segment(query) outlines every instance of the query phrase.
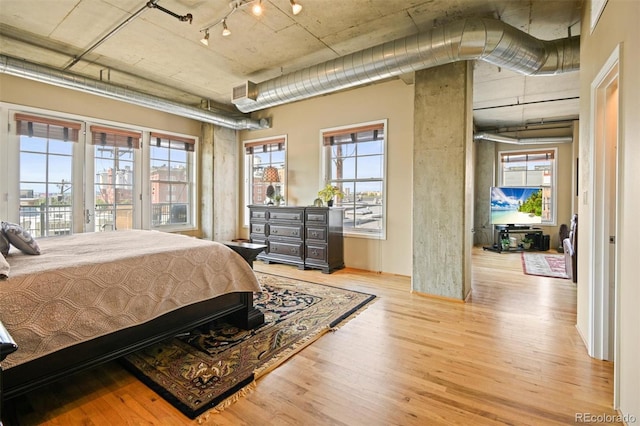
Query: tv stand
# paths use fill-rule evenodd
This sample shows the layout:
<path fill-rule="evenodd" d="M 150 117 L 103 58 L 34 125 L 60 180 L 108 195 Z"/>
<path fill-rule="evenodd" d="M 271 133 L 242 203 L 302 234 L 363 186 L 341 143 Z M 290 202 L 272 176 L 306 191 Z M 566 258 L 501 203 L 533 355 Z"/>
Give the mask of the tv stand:
<path fill-rule="evenodd" d="M 494 244 L 491 246 L 486 246 L 482 248 L 486 250 L 494 251 L 499 253 L 504 251 L 509 252 L 515 251 L 517 252 L 525 250 L 521 247 L 510 247 L 506 249 L 503 249 L 501 242 L 505 239 L 509 240 L 510 234 L 526 234 L 526 236 L 530 236 L 537 242 L 531 248 L 541 250 L 542 248 L 543 230 L 540 228 L 534 228 L 527 225 L 494 225 Z"/>

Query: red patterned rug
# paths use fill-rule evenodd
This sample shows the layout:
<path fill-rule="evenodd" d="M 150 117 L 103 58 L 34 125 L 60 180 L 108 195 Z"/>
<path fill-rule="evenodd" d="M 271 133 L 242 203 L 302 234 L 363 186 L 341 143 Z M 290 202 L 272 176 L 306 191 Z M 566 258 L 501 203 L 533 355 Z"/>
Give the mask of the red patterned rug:
<path fill-rule="evenodd" d="M 242 330 L 225 323 L 213 323 L 192 331 L 189 336 L 171 339 L 126 356 L 123 360 L 124 366 L 148 386 L 189 417 L 203 420 L 211 413 L 224 408 L 255 387 L 255 380 L 278 366 L 341 322 L 347 320 L 376 296 L 363 293 L 261 273 L 256 273 L 264 291 L 254 296 L 254 304 L 265 313 L 265 324 L 253 330 Z"/>
<path fill-rule="evenodd" d="M 565 261 L 564 255 L 556 254 L 538 253 L 522 252 L 522 262 L 524 273 L 529 275 L 533 275 L 568 279 L 569 277 L 566 272 Z"/>

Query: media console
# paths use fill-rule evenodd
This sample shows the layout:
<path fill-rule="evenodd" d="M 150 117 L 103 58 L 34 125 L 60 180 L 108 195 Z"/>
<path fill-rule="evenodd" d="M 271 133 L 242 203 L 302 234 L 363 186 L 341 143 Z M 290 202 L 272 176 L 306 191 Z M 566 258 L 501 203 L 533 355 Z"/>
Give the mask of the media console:
<path fill-rule="evenodd" d="M 530 249 L 547 251 L 549 248 L 549 236 L 544 234 L 542 229 L 528 226 L 526 225 L 495 225 L 494 232 L 494 244 L 491 246 L 486 246 L 482 249 L 499 252 L 508 251 L 521 251 L 525 250 L 522 246 L 503 248 L 501 243 L 504 239 L 509 240 L 511 234 L 523 234 L 534 241 Z"/>

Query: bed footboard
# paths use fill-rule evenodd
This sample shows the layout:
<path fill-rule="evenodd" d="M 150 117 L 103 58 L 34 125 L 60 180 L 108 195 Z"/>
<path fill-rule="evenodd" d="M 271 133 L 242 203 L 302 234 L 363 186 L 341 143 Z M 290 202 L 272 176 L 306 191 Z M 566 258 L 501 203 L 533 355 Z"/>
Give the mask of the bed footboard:
<path fill-rule="evenodd" d="M 66 376 L 120 357 L 152 344 L 190 330 L 216 319 L 226 318 L 239 327 L 244 328 L 252 328 L 264 323 L 264 315 L 253 304 L 253 292 L 236 292 L 184 307 L 176 311 L 171 312 L 139 326 L 131 327 L 95 339 L 62 349 L 47 355 L 1 371 L 2 376 L 0 394 L 0 403 L 41 386 L 58 380 Z M 3 358 L 18 348 L 3 325 L 0 330 L 1 353 Z"/>

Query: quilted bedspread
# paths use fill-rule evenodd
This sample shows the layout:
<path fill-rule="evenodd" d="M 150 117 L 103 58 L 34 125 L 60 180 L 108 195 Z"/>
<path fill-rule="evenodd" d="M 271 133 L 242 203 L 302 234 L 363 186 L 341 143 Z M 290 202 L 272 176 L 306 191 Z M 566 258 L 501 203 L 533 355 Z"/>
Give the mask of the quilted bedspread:
<path fill-rule="evenodd" d="M 185 305 L 195 303 L 227 293 L 241 291 L 261 291 L 253 271 L 242 257 L 223 245 L 215 242 L 156 231 L 131 230 L 110 232 L 76 234 L 68 236 L 42 238 L 38 240 L 42 255 L 25 255 L 14 249 L 9 253 L 10 275 L 8 279 L 0 282 L 0 319 L 20 348 L 3 362 L 3 370 L 65 347 L 128 327 L 140 324 Z"/>

